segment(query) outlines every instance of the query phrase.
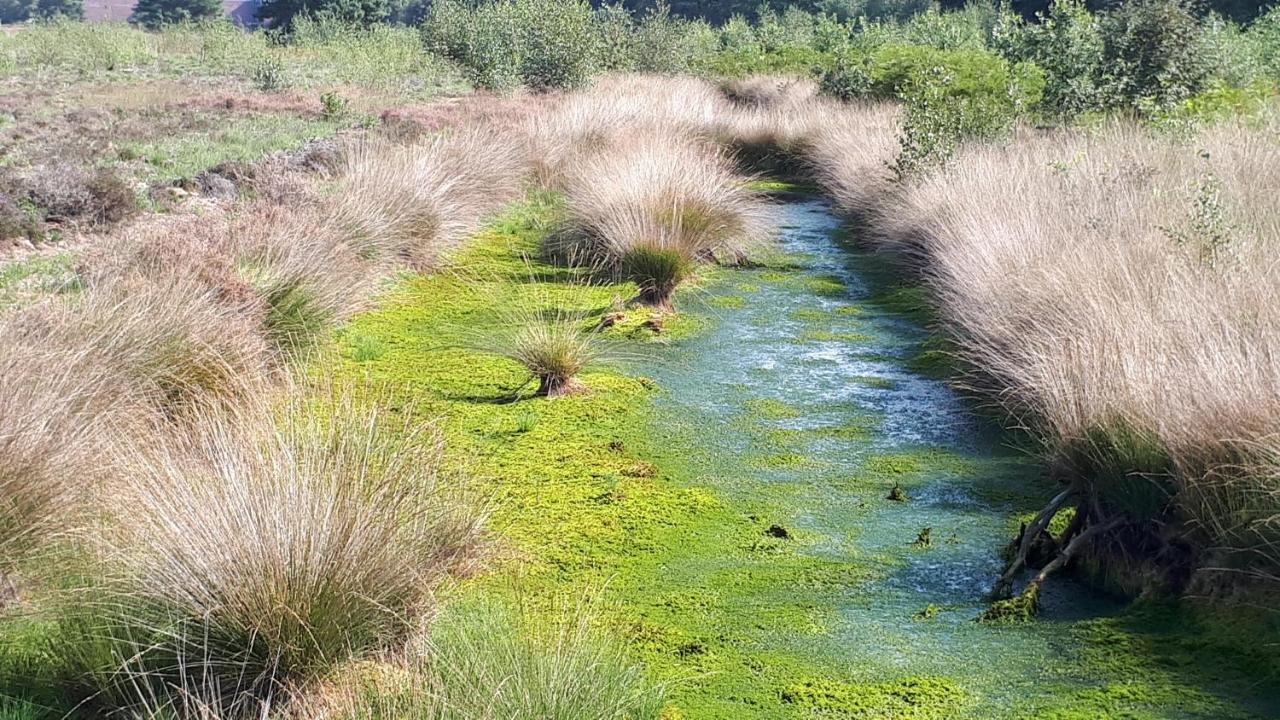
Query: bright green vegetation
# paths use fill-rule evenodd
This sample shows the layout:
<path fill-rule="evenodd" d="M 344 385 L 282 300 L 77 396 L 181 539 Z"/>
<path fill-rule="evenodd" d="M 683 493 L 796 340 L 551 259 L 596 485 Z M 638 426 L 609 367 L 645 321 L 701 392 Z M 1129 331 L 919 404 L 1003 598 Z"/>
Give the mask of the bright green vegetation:
<path fill-rule="evenodd" d="M 548 310 L 604 315 L 633 285 L 582 288 L 567 269 L 527 263 L 548 223 L 549 204 L 535 199 L 512 210 L 453 261 L 477 272 L 406 278 L 375 310 L 356 318 L 343 335 L 336 371 L 440 424 L 449 444 L 449 461 L 476 479 L 495 507 L 489 524 L 500 536 L 494 568 L 457 588 L 454 603 L 515 602 L 538 623 L 555 625 L 565 597 L 602 592 L 597 631 L 617 638 L 656 682 L 668 683 L 663 718 L 715 719 L 809 717 L 1161 717 L 1176 708 L 1188 717 L 1250 717 L 1248 711 L 1218 690 L 1257 660 L 1228 661 L 1214 628 L 1200 628 L 1191 610 L 1155 606 L 1119 614 L 1105 601 L 1061 597 L 1099 615 L 1093 620 L 1054 619 L 997 628 L 972 622 L 982 602 L 954 602 L 897 590 L 894 580 L 924 557 L 943 563 L 993 555 L 997 543 L 1037 501 L 1042 490 L 1025 460 L 901 443 L 883 448 L 886 418 L 859 404 L 743 395 L 749 387 L 718 384 L 742 369 L 720 364 L 708 354 L 733 323 L 780 319 L 768 300 L 809 287 L 777 269 L 716 271 L 699 293 L 732 294 L 745 282 L 760 289 L 743 307 L 713 306 L 722 316 L 664 343 L 636 330 L 650 311 L 631 306 L 624 321 L 603 334 L 631 348 L 629 366 L 605 364 L 580 376 L 589 391 L 552 399 L 533 396 L 525 369 L 510 360 L 465 349 L 461 334 L 499 330 L 504 314 L 489 301 L 501 295 L 536 299 Z M 945 485 L 964 489 L 993 510 L 989 518 L 944 524 L 928 514 L 929 496 Z M 855 312 L 802 313 L 816 324 L 836 316 L 861 324 L 878 317 L 893 327 L 902 318 L 866 302 Z M 835 413 L 840 422 L 810 429 L 795 425 L 813 414 Z M 896 484 L 911 497 L 901 504 L 884 498 Z M 698 411 L 704 398 L 737 408 Z M 835 301 L 815 285 L 806 302 Z M 859 392 L 893 393 L 895 388 L 875 382 Z M 844 448 L 860 446 L 866 456 L 850 458 Z M 918 542 L 931 525 L 929 548 Z"/>
<path fill-rule="evenodd" d="M 145 165 L 135 174 L 143 181 L 157 181 L 170 178 L 189 178 L 222 162 L 253 162 L 272 152 L 294 148 L 304 140 L 329 136 L 344 125 L 324 118 L 272 113 L 253 113 L 230 118 L 228 122 L 209 127 L 196 126 L 181 133 L 122 143 L 120 149 L 121 156 L 139 160 Z"/>
<path fill-rule="evenodd" d="M 13 307 L 52 293 L 73 291 L 78 286 L 79 280 L 74 270 L 74 258 L 69 252 L 50 255 L 37 255 L 7 263 L 0 267 L 0 308 Z"/>

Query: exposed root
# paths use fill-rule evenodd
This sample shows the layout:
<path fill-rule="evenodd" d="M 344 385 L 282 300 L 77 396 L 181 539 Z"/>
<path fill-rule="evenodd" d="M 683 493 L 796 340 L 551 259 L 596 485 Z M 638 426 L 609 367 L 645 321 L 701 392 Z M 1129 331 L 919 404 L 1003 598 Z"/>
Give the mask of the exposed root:
<path fill-rule="evenodd" d="M 1014 578 L 1026 565 L 1028 556 L 1036 539 L 1044 533 L 1056 515 L 1067 506 L 1069 501 L 1076 495 L 1076 488 L 1069 487 L 1054 497 L 1046 507 L 1039 512 L 1030 524 L 1022 529 L 1019 546 L 1002 576 L 989 595 L 995 600 L 1009 599 Z"/>
<path fill-rule="evenodd" d="M 1039 612 L 1040 606 L 1039 599 L 1042 586 L 1049 576 L 1065 567 L 1079 552 L 1097 537 L 1113 530 L 1122 524 L 1122 518 L 1114 517 L 1104 522 L 1093 524 L 1087 523 L 1088 512 L 1079 511 L 1061 537 L 1054 539 L 1056 545 L 1063 548 L 1039 570 L 1035 576 L 1017 596 L 1012 596 L 1010 592 L 1014 575 L 1007 570 L 992 594 L 994 602 L 976 619 L 980 622 L 991 623 L 1025 622 L 1033 619 Z M 1038 516 L 1031 526 L 1024 528 L 1020 554 L 1031 547 L 1024 541 L 1042 518 Z M 1025 554 L 1010 561 L 1010 568 L 1025 566 Z M 1049 511 L 1055 503 L 1051 503 L 1042 514 Z M 1048 520 L 1038 530 L 1043 533 Z M 1049 519 L 1063 508 L 1059 507 Z"/>

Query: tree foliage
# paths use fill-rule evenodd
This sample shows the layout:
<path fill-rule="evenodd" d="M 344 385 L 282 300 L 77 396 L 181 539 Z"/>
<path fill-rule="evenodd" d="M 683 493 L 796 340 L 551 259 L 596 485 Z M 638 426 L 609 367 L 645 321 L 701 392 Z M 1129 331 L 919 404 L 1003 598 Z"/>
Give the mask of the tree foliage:
<path fill-rule="evenodd" d="M 391 11 L 390 0 L 265 0 L 257 11 L 258 18 L 274 28 L 289 29 L 297 17 L 321 18 L 340 21 L 367 27 L 387 19 Z"/>
<path fill-rule="evenodd" d="M 130 17 L 130 22 L 153 29 L 169 24 L 217 18 L 222 14 L 222 5 L 220 0 L 138 0 Z"/>

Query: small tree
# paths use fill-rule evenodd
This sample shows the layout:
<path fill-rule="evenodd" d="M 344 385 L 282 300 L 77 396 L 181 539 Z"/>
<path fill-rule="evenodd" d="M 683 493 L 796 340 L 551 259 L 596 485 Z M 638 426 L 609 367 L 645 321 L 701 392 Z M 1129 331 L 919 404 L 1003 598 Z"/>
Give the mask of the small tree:
<path fill-rule="evenodd" d="M 1209 73 L 1210 59 L 1204 51 L 1202 29 L 1189 0 L 1135 0 L 1105 14 L 1101 27 L 1104 44 L 1104 67 L 1108 76 L 1108 88 L 1116 102 L 1139 107 L 1167 105 L 1189 97 L 1202 89 Z"/>
<path fill-rule="evenodd" d="M 84 0 L 35 0 L 30 6 L 30 17 L 34 18 L 49 19 L 61 17 L 72 19 L 84 19 Z"/>
<path fill-rule="evenodd" d="M 391 12 L 390 0 L 265 0 L 257 9 L 257 17 L 274 28 L 290 28 L 296 17 L 326 18 L 359 25 L 367 27 L 385 20 Z"/>
<path fill-rule="evenodd" d="M 130 19 L 132 23 L 151 29 L 155 29 L 164 25 L 192 21 L 216 18 L 222 14 L 222 6 L 220 0 L 138 0 Z"/>
<path fill-rule="evenodd" d="M 1027 23 L 1009 14 L 1004 15 L 993 42 L 1000 53 L 1011 60 L 1033 62 L 1045 71 L 1046 81 L 1043 106 L 1050 113 L 1069 117 L 1099 107 L 1102 100 L 1100 86 L 1102 76 L 1104 44 L 1098 21 L 1080 0 L 1057 0 L 1047 15 L 1039 15 L 1034 23 Z"/>

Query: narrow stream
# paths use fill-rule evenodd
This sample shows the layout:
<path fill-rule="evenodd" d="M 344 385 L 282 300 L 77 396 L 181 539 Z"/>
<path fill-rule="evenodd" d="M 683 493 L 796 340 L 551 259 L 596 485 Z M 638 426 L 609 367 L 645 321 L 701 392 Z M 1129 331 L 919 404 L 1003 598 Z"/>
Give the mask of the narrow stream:
<path fill-rule="evenodd" d="M 647 369 L 667 391 L 659 399 L 658 415 L 682 424 L 699 448 L 690 458 L 697 481 L 749 507 L 767 507 L 768 517 L 804 553 L 857 564 L 856 581 L 815 597 L 815 629 L 798 634 L 785 622 L 770 630 L 777 597 L 766 587 L 741 600 L 762 630 L 747 640 L 765 660 L 774 649 L 806 653 L 851 682 L 879 683 L 902 678 L 941 678 L 962 689 L 966 699 L 939 717 L 1056 717 L 1101 688 L 1132 687 L 1146 713 L 1116 717 L 1246 717 L 1259 708 L 1197 688 L 1181 691 L 1182 672 L 1135 655 L 1114 666 L 1091 661 L 1104 647 L 1086 648 L 1081 633 L 1094 618 L 1117 616 L 1122 606 L 1061 577 L 1049 583 L 1040 621 L 1011 627 L 974 623 L 1002 563 L 999 553 L 1022 517 L 1051 492 L 1039 463 L 1010 448 L 946 383 L 913 371 L 909 360 L 927 336 L 921 328 L 873 301 L 873 290 L 851 254 L 832 238 L 839 222 L 819 200 L 781 205 L 782 251 L 794 267 L 734 271 L 698 290 L 690 305 L 702 304 L 717 318 L 710 330 L 675 346 L 664 363 Z M 721 558 L 696 568 L 671 569 L 715 591 L 714 577 L 753 572 L 745 559 Z M 784 707 L 760 717 L 802 716 L 814 709 Z M 895 484 L 909 497 L 901 502 L 887 498 Z M 707 716 L 733 716 L 724 709 Z"/>

